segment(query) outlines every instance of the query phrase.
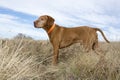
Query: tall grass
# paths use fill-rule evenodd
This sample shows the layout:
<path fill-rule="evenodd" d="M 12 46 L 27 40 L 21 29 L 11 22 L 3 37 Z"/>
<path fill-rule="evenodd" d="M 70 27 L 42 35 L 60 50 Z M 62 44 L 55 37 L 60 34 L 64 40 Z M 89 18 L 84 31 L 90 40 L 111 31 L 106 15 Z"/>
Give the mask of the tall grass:
<path fill-rule="evenodd" d="M 28 65 L 32 64 L 32 63 L 34 59 L 34 57 L 32 56 L 27 55 L 22 52 L 21 51 L 23 47 L 22 44 L 22 40 L 21 40 L 18 42 L 19 43 L 12 46 L 13 48 L 11 51 L 10 46 L 7 45 L 9 44 L 6 40 L 5 44 L 6 45 L 2 47 L 2 43 L 1 42 L 0 55 L 0 79 L 3 80 L 14 80 L 18 79 L 23 76 L 27 73 L 29 73 L 30 69 L 30 66 Z"/>
<path fill-rule="evenodd" d="M 57 66 L 53 66 L 51 65 L 52 59 L 52 48 L 51 44 L 47 41 L 37 41 L 26 39 L 15 39 L 13 40 L 1 40 L 0 43 L 0 80 L 120 80 L 120 42 L 114 42 L 109 44 L 105 43 L 100 43 L 100 51 L 97 52 L 97 53 L 93 51 L 87 53 L 83 51 L 83 48 L 78 44 L 73 45 L 67 48 L 63 49 L 60 50 L 59 61 L 58 65 Z"/>

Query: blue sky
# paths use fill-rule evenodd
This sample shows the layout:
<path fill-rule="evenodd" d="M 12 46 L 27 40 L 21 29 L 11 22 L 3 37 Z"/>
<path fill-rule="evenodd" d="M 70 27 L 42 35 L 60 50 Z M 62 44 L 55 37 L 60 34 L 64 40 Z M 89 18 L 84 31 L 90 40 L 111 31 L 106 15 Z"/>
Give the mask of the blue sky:
<path fill-rule="evenodd" d="M 11 1 L 5 0 L 1 0 L 0 5 L 0 38 L 11 38 L 18 34 L 18 33 L 22 33 L 28 36 L 30 36 L 37 40 L 40 39 L 48 39 L 48 37 L 46 33 L 43 29 L 35 29 L 33 25 L 33 21 L 37 19 L 39 16 L 44 15 L 46 14 L 52 16 L 54 19 L 55 17 L 55 23 L 63 26 L 70 27 L 80 26 L 85 25 L 93 27 L 97 27 L 103 30 L 103 31 L 108 39 L 112 41 L 120 41 L 120 18 L 120 1 L 118 0 L 98 0 L 100 1 L 94 0 L 76 0 L 78 1 L 72 0 L 49 0 L 51 1 L 45 0 L 9 0 Z M 103 40 L 100 33 L 98 33 L 99 35 L 99 40 Z"/>

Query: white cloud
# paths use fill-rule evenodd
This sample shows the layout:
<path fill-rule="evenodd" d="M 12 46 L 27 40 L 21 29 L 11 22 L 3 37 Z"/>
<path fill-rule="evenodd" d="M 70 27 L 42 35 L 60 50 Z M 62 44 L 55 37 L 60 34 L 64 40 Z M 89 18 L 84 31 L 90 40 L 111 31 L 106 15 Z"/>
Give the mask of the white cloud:
<path fill-rule="evenodd" d="M 46 14 L 44 13 L 51 14 L 51 13 L 54 14 L 58 11 L 61 10 L 61 11 L 65 11 L 71 13 L 72 11 L 72 13 L 76 12 L 74 13 L 78 12 L 80 13 L 81 11 L 87 13 L 85 12 L 89 13 L 92 12 L 96 12 L 100 13 L 104 11 L 103 10 L 105 9 L 101 8 L 102 7 L 98 5 L 97 2 L 100 2 L 99 5 L 101 2 L 102 1 L 90 0 L 80 0 L 76 1 L 72 0 L 50 0 L 52 1 L 44 0 L 20 0 L 21 1 L 11 0 L 10 2 L 7 0 L 2 0 L 0 4 L 2 6 L 4 6 L 15 10 L 24 12 L 37 15 L 39 16 L 41 14 Z M 106 6 L 106 4 L 110 4 L 111 3 L 107 3 L 111 1 L 109 0 L 110 1 L 107 0 L 108 1 L 104 4 L 101 6 Z"/>
<path fill-rule="evenodd" d="M 10 15 L 0 14 L 0 24 L 1 22 L 0 26 L 0 30 L 1 34 L 0 32 L 0 37 L 6 37 L 10 38 L 15 36 L 19 33 L 23 33 L 24 34 L 35 38 L 36 39 L 47 39 L 47 36 L 43 30 L 42 32 L 40 28 L 40 30 L 34 28 L 34 26 L 29 24 L 24 24 L 26 23 L 22 24 L 17 21 L 17 20 L 15 21 L 13 20 L 18 18 Z M 43 36 L 44 33 L 45 36 Z"/>
<path fill-rule="evenodd" d="M 13 21 L 13 19 L 19 19 L 17 17 L 9 15 L 4 14 L 0 14 L 0 22 L 3 23 L 12 23 Z"/>
<path fill-rule="evenodd" d="M 104 15 L 103 13 L 105 13 L 105 10 L 109 10 L 111 8 L 115 9 L 119 6 L 120 7 L 119 5 L 114 5 L 119 3 L 119 1 L 117 0 L 103 0 L 105 1 L 101 0 L 100 1 L 92 0 L 77 0 L 79 1 L 71 0 L 50 0 L 52 1 L 44 0 L 19 0 L 21 1 L 11 0 L 10 2 L 7 0 L 2 0 L 0 4 L 2 6 L 4 6 L 15 10 L 18 11 L 24 12 L 29 14 L 33 14 L 39 16 L 43 14 L 47 14 L 52 16 L 56 18 L 57 21 L 58 19 L 58 22 L 63 21 L 63 22 L 69 20 L 73 19 L 72 18 L 68 18 L 69 15 L 74 15 L 87 20 L 95 22 L 95 21 L 99 23 L 99 22 L 101 23 L 102 22 L 107 23 L 108 21 L 111 22 L 110 20 L 115 20 L 114 23 L 115 21 L 116 23 L 116 18 L 113 16 Z M 117 6 L 115 7 L 113 6 Z M 62 21 L 61 19 L 62 17 Z"/>
<path fill-rule="evenodd" d="M 90 14 L 84 14 L 80 15 L 80 18 L 84 19 L 93 23 L 104 24 L 102 25 L 108 24 L 106 25 L 111 24 L 119 24 L 119 21 L 120 19 L 114 16 L 103 15 L 99 14 L 92 13 Z"/>

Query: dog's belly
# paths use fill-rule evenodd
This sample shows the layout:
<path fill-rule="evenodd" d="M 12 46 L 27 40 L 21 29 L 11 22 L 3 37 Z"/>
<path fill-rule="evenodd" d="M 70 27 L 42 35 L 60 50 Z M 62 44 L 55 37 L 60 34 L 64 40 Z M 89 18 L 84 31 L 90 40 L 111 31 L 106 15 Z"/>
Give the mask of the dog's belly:
<path fill-rule="evenodd" d="M 66 41 L 61 41 L 60 45 L 59 46 L 60 49 L 63 48 L 67 47 L 75 43 L 82 43 L 84 41 L 80 40 L 64 40 Z"/>

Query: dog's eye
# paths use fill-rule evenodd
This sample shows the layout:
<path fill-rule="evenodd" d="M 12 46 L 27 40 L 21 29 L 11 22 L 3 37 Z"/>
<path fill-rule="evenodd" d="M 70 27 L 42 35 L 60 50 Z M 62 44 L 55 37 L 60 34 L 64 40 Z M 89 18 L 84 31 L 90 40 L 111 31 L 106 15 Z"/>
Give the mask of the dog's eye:
<path fill-rule="evenodd" d="M 41 20 L 44 20 L 42 17 Z"/>

